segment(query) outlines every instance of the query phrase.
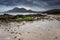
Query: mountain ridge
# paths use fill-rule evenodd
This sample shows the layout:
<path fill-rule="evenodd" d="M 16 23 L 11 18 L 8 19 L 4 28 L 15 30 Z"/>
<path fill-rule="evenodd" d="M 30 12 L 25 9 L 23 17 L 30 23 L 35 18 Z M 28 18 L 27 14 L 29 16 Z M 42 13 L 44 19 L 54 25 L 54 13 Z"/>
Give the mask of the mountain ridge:
<path fill-rule="evenodd" d="M 22 13 L 20 12 L 25 13 L 42 13 L 53 14 L 60 14 L 60 9 L 52 9 L 47 11 L 41 12 L 42 11 L 37 12 L 37 11 L 28 10 L 24 8 L 20 8 L 16 7 L 12 9 L 5 12 L 18 12 Z"/>
<path fill-rule="evenodd" d="M 35 13 L 40 13 L 40 12 L 29 10 L 28 10 L 24 8 L 20 8 L 16 7 L 12 9 L 5 12 L 22 12 L 25 13 L 23 12 Z"/>

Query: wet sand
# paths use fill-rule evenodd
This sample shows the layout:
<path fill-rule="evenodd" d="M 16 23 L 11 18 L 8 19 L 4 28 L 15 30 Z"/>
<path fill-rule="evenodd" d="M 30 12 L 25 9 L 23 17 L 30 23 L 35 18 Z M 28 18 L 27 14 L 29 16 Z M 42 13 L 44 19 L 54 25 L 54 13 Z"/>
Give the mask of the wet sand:
<path fill-rule="evenodd" d="M 51 21 L 45 20 L 47 21 L 37 21 L 29 22 L 25 22 L 25 21 L 21 23 L 13 22 L 6 24 L 2 23 L 4 24 L 0 24 L 0 40 L 60 40 L 60 21 L 54 20 L 55 21 Z"/>

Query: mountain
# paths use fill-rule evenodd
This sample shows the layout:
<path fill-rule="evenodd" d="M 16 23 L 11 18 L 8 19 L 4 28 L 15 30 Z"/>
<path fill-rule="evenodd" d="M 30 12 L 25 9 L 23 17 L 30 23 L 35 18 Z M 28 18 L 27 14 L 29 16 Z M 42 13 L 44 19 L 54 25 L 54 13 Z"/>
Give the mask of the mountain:
<path fill-rule="evenodd" d="M 27 10 L 23 8 L 18 8 L 16 7 L 11 10 L 6 11 L 8 12 L 23 12 L 27 11 Z"/>
<path fill-rule="evenodd" d="M 40 12 L 29 10 L 28 10 L 24 8 L 18 8 L 16 7 L 11 10 L 5 11 L 8 12 L 20 12 L 25 13 L 23 12 L 34 13 L 38 13 Z"/>
<path fill-rule="evenodd" d="M 60 9 L 54 9 L 43 12 L 38 11 L 40 12 L 30 10 L 24 9 L 26 8 L 20 8 L 16 7 L 12 9 L 5 12 L 19 12 L 26 13 L 24 12 L 29 13 L 42 13 L 53 14 L 60 14 Z"/>
<path fill-rule="evenodd" d="M 43 13 L 52 14 L 60 14 L 60 9 L 54 9 L 46 11 Z"/>

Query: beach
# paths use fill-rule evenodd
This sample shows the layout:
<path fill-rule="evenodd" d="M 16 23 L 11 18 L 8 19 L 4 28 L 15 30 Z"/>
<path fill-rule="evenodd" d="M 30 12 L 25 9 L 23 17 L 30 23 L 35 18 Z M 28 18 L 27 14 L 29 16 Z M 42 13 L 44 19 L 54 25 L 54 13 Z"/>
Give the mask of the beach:
<path fill-rule="evenodd" d="M 4 23 L 0 24 L 0 40 L 60 40 L 60 21 L 54 20 L 55 21 L 50 21 L 46 20 L 44 21 L 36 20 L 38 21 L 34 21 L 28 22 L 24 21 L 20 23 L 16 22 L 11 22 L 6 24 Z"/>
<path fill-rule="evenodd" d="M 0 40 L 60 40 L 60 0 L 0 0 Z"/>

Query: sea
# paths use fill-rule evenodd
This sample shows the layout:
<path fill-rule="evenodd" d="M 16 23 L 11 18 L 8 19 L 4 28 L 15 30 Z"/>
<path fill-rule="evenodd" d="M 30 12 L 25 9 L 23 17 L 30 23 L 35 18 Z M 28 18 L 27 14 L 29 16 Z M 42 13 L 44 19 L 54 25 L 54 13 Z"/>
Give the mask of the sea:
<path fill-rule="evenodd" d="M 27 15 L 34 14 L 38 14 L 38 13 L 0 13 L 0 15 L 6 14 L 15 15 Z M 39 13 L 39 15 L 40 14 L 42 13 Z"/>

